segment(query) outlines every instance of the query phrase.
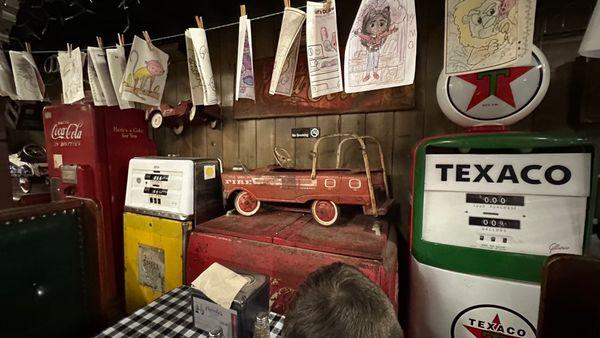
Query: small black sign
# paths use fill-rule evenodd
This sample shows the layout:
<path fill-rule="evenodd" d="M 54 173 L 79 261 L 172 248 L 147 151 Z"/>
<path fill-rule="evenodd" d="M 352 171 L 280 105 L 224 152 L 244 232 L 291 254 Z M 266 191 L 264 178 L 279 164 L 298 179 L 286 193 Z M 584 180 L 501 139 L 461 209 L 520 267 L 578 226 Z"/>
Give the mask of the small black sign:
<path fill-rule="evenodd" d="M 291 134 L 292 138 L 316 138 L 320 137 L 321 132 L 319 127 L 311 127 L 307 128 L 292 128 Z"/>

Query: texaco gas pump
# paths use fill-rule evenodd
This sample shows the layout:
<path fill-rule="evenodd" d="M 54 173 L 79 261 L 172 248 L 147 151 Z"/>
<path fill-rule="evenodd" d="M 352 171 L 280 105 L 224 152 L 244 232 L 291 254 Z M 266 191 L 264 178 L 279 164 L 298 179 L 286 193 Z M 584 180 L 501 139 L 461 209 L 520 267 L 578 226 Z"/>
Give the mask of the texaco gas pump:
<path fill-rule="evenodd" d="M 491 125 L 504 126 L 514 123 L 528 115 L 541 101 L 548 87 L 549 71 L 547 62 L 540 50 L 535 48 L 533 65 L 458 76 L 440 76 L 438 84 L 438 100 L 443 111 L 452 121 L 465 127 L 477 129 L 470 133 L 425 139 L 417 146 L 414 153 L 411 243 L 411 286 L 408 337 L 419 338 L 452 337 L 460 338 L 487 337 L 500 334 L 504 337 L 535 337 L 539 306 L 540 284 L 543 265 L 549 255 L 560 253 L 581 254 L 585 252 L 590 233 L 596 191 L 592 179 L 598 174 L 593 165 L 597 150 L 593 142 L 584 138 L 525 133 L 497 132 L 481 132 L 482 126 L 489 130 Z"/>

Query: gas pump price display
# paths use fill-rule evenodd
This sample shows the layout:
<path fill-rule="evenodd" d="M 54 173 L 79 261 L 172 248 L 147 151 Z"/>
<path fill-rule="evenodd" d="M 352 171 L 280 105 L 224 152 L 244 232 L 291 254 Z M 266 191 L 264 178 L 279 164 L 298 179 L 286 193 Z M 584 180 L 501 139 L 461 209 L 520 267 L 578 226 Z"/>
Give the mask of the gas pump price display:
<path fill-rule="evenodd" d="M 466 193 L 466 202 L 469 203 L 486 204 L 495 205 L 518 206 L 525 206 L 525 196 L 494 195 L 480 194 Z"/>
<path fill-rule="evenodd" d="M 167 189 L 157 188 L 145 187 L 144 189 L 144 193 L 149 194 L 159 195 L 166 196 L 168 191 Z"/>
<path fill-rule="evenodd" d="M 589 153 L 543 153 L 535 154 L 426 154 L 422 224 L 422 239 L 434 243 L 497 251 L 542 255 L 561 253 L 580 254 L 583 243 L 586 205 L 590 187 L 591 157 Z"/>
<path fill-rule="evenodd" d="M 128 173 L 128 185 L 125 206 L 130 209 L 141 209 L 145 212 L 164 212 L 187 216 L 193 214 L 193 196 L 190 196 L 190 191 L 193 191 L 193 162 L 185 160 L 178 160 L 155 158 L 135 158 L 130 161 L 130 165 Z"/>
<path fill-rule="evenodd" d="M 145 180 L 156 181 L 164 182 L 168 181 L 169 177 L 169 175 L 162 174 L 158 174 L 152 173 L 154 174 L 145 174 L 144 178 Z"/>
<path fill-rule="evenodd" d="M 469 225 L 485 227 L 499 228 L 516 229 L 521 229 L 521 222 L 518 220 L 505 219 L 482 217 L 475 217 L 471 216 L 469 219 Z"/>

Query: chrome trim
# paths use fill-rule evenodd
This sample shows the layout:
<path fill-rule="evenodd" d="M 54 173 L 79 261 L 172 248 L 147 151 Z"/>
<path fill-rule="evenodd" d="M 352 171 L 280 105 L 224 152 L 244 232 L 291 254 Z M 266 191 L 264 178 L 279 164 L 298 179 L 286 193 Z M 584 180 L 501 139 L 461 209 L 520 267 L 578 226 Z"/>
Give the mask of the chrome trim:
<path fill-rule="evenodd" d="M 171 219 L 180 221 L 184 221 L 193 220 L 194 215 L 187 215 L 170 212 L 164 211 L 151 210 L 142 208 L 138 208 L 125 206 L 123 211 L 131 212 L 139 214 L 152 216 Z"/>

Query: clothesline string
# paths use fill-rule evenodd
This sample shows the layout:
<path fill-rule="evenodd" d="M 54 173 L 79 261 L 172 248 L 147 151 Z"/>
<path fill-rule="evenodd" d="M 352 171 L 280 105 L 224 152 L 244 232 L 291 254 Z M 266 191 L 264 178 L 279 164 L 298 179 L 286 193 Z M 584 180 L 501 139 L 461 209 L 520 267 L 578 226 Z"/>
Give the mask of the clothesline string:
<path fill-rule="evenodd" d="M 249 19 L 251 21 L 256 21 L 283 14 L 284 11 L 277 12 L 268 14 Z M 161 41 L 184 36 L 186 33 L 178 33 L 180 34 L 175 34 L 162 37 L 154 38 L 152 40 L 153 42 L 157 41 Z M 205 31 L 215 30 L 228 27 L 238 25 L 240 22 L 232 22 L 222 25 L 206 28 Z M 57 50 L 39 50 L 35 51 L 31 51 L 32 54 L 52 54 L 60 52 Z M 308 6 L 304 5 L 296 8 L 303 9 Z M 104 48 L 112 48 L 116 47 L 116 45 L 112 45 Z M 127 43 L 123 46 L 131 46 L 133 43 Z M 86 49 L 81 49 L 82 51 L 86 51 Z"/>

